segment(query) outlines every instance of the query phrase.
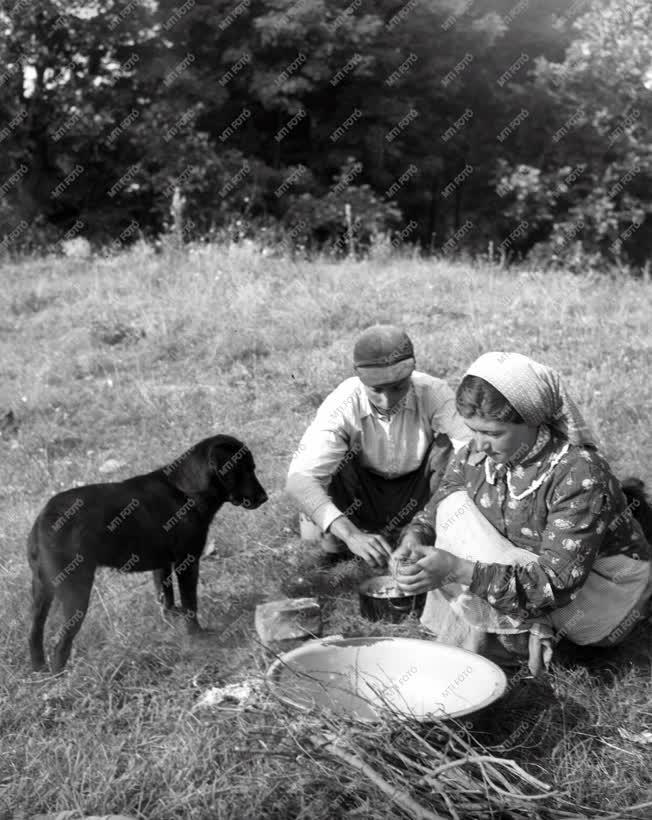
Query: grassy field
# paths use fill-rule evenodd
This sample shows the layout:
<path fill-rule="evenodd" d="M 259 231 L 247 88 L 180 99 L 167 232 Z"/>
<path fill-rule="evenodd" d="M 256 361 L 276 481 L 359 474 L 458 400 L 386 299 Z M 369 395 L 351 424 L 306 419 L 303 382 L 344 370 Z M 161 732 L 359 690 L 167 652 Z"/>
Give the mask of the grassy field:
<path fill-rule="evenodd" d="M 560 368 L 601 440 L 604 451 L 618 475 L 636 474 L 652 485 L 652 382 L 649 375 L 651 282 L 507 271 L 493 267 L 408 258 L 353 263 L 297 262 L 263 256 L 248 248 L 207 247 L 152 256 L 142 249 L 107 260 L 50 258 L 3 266 L 0 320 L 0 414 L 12 407 L 20 429 L 0 439 L 0 653 L 0 818 L 27 818 L 36 813 L 76 809 L 91 814 L 123 813 L 153 820 L 184 818 L 379 818 L 409 816 L 359 773 L 311 751 L 304 740 L 318 724 L 274 704 L 242 713 L 191 710 L 205 684 L 259 678 L 271 659 L 255 640 L 254 606 L 288 591 L 299 574 L 312 581 L 324 604 L 326 632 L 416 634 L 418 626 L 380 627 L 362 621 L 356 613 L 355 566 L 338 581 L 316 576 L 310 567 L 315 548 L 299 543 L 297 515 L 282 491 L 289 460 L 308 421 L 325 393 L 350 373 L 351 344 L 360 328 L 380 320 L 404 325 L 414 339 L 419 368 L 457 384 L 466 366 L 483 350 L 516 350 Z M 193 640 L 160 617 L 150 576 L 101 572 L 66 675 L 58 680 L 30 673 L 26 649 L 30 582 L 23 544 L 35 515 L 51 494 L 76 484 L 123 478 L 168 463 L 195 441 L 218 432 L 234 433 L 250 445 L 270 501 L 254 513 L 225 506 L 211 529 L 216 552 L 202 562 L 199 620 L 222 631 L 208 639 Z M 635 733 L 652 726 L 649 623 L 645 625 L 622 647 L 598 656 L 563 648 L 547 681 L 516 683 L 482 730 L 484 743 L 503 743 L 503 752 L 557 788 L 560 806 L 574 816 L 648 818 L 651 808 L 626 809 L 652 800 L 652 749 L 621 737 L 619 728 Z M 396 782 L 427 806 L 429 798 L 397 774 Z M 530 816 L 557 816 L 533 801 Z M 98 471 L 110 458 L 122 465 L 108 475 Z M 467 817 L 514 817 L 488 810 Z"/>

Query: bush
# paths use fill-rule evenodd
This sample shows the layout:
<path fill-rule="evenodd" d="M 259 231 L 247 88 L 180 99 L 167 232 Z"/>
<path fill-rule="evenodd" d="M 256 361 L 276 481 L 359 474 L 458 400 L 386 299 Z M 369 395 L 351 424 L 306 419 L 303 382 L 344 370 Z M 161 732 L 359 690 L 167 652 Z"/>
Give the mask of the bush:
<path fill-rule="evenodd" d="M 377 236 L 395 230 L 401 222 L 402 214 L 395 204 L 382 202 L 368 184 L 352 185 L 351 180 L 361 172 L 361 163 L 351 163 L 343 167 L 330 190 L 324 195 L 307 192 L 293 197 L 283 219 L 290 233 L 294 233 L 298 242 L 302 242 L 311 249 L 319 248 L 329 251 L 336 256 L 343 256 L 350 250 L 358 254 L 368 251 Z"/>

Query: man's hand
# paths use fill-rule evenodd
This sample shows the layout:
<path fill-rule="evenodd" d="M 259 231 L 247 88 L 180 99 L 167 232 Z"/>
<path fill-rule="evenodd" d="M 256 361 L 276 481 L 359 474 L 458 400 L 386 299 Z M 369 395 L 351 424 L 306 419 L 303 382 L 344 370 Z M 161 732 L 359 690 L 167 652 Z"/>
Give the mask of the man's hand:
<path fill-rule="evenodd" d="M 380 534 L 367 533 L 359 531 L 345 539 L 348 547 L 352 552 L 360 557 L 372 566 L 385 566 L 391 554 L 391 547 L 385 538 Z"/>
<path fill-rule="evenodd" d="M 431 547 L 421 547 L 422 550 L 428 550 L 427 554 L 419 559 L 413 567 L 408 569 L 401 569 L 401 574 L 397 574 L 396 578 L 397 584 L 402 591 L 407 594 L 416 594 L 440 587 L 459 580 L 458 575 L 460 568 L 460 563 L 467 563 L 448 552 Z"/>
<path fill-rule="evenodd" d="M 385 566 L 391 554 L 391 547 L 383 535 L 363 532 L 343 515 L 334 520 L 330 527 L 330 532 L 345 542 L 350 551 L 364 560 L 371 566 Z"/>

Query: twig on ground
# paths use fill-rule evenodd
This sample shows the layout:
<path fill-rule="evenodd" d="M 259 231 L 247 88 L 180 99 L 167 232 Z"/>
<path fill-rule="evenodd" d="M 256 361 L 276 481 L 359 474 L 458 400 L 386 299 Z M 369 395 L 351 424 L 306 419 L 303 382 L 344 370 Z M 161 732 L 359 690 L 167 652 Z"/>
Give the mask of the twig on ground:
<path fill-rule="evenodd" d="M 629 814 L 635 811 L 639 811 L 650 808 L 652 807 L 652 801 L 645 803 L 634 805 L 618 812 L 603 816 L 599 820 L 625 820 Z"/>
<path fill-rule="evenodd" d="M 324 749 L 330 754 L 364 774 L 370 781 L 393 801 L 417 820 L 447 820 L 443 816 L 430 811 L 422 806 L 407 794 L 394 787 L 389 783 L 374 769 L 354 754 L 348 752 L 338 746 L 336 739 L 312 735 L 310 739 L 316 748 Z"/>

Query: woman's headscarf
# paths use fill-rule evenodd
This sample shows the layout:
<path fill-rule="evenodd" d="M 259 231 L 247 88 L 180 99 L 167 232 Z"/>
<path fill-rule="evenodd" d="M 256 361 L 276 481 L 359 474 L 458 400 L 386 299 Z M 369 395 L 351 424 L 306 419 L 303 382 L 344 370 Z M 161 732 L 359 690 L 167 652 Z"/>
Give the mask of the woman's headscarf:
<path fill-rule="evenodd" d="M 480 377 L 497 389 L 509 402 L 528 425 L 535 426 L 546 424 L 569 440 L 571 444 L 597 447 L 597 440 L 573 400 L 569 397 L 559 373 L 555 370 L 519 353 L 489 352 L 476 359 L 465 374 Z"/>

